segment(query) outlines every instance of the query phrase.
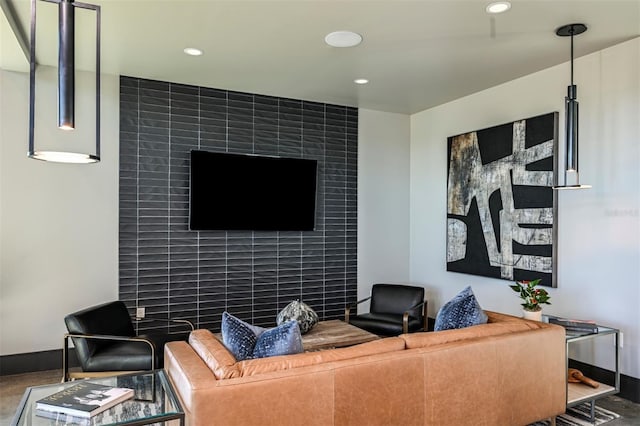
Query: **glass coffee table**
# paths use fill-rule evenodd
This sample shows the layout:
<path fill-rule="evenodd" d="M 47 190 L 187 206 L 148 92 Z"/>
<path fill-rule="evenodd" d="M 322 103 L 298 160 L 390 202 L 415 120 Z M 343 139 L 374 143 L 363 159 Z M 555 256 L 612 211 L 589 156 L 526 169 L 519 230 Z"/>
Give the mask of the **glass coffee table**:
<path fill-rule="evenodd" d="M 96 415 L 85 423 L 69 423 L 62 414 L 57 420 L 36 415 L 35 405 L 36 401 L 47 396 L 68 388 L 78 383 L 78 381 L 31 387 L 27 388 L 15 414 L 11 426 L 29 425 L 34 426 L 46 426 L 76 424 L 93 426 L 98 425 L 145 425 L 173 420 L 178 424 L 183 426 L 185 415 L 173 388 L 167 378 L 163 369 L 154 371 L 98 378 L 85 379 L 87 382 L 117 387 L 122 387 L 134 389 L 134 397 Z"/>

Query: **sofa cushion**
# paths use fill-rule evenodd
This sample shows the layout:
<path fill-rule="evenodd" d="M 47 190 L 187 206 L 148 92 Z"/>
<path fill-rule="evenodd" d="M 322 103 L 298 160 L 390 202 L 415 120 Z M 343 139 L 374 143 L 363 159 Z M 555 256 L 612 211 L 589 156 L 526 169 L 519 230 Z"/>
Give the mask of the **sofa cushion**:
<path fill-rule="evenodd" d="M 437 314 L 434 329 L 434 331 L 463 328 L 469 326 L 483 324 L 487 322 L 488 318 L 480 306 L 470 286 L 468 286 L 442 307 Z"/>

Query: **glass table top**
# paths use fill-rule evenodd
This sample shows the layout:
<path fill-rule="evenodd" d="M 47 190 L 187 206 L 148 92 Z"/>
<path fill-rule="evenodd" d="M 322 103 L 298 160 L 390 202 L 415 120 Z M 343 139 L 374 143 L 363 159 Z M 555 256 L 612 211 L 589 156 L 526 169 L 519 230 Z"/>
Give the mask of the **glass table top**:
<path fill-rule="evenodd" d="M 100 378 L 85 379 L 87 382 L 117 387 L 121 387 L 134 389 L 134 397 L 93 416 L 90 420 L 71 418 L 62 413 L 54 414 L 53 418 L 44 417 L 36 413 L 35 405 L 37 401 L 45 397 L 68 388 L 80 381 L 74 381 L 27 388 L 13 420 L 12 425 L 50 426 L 55 425 L 137 425 L 148 424 L 175 419 L 184 419 L 184 413 L 163 370 L 158 370 L 151 372 L 146 372 Z"/>
<path fill-rule="evenodd" d="M 597 332 L 585 331 L 579 330 L 565 329 L 566 335 L 565 337 L 567 341 L 572 340 L 578 339 L 582 338 L 586 336 L 596 335 L 613 334 L 618 332 L 617 329 L 597 324 Z M 543 315 L 542 318 L 543 322 L 549 322 L 549 318 L 560 318 L 552 315 Z"/>

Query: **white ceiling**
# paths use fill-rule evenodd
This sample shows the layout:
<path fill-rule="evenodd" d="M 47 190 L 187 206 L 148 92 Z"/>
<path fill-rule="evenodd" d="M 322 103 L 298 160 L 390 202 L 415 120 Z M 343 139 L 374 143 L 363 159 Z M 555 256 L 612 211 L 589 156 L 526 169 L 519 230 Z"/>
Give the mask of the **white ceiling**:
<path fill-rule="evenodd" d="M 103 0 L 91 2 L 102 6 L 102 72 L 263 94 L 340 104 L 401 113 L 414 113 L 569 60 L 570 39 L 555 36 L 555 29 L 562 25 L 577 22 L 585 23 L 590 30 L 574 39 L 576 57 L 640 36 L 640 0 L 512 0 L 512 10 L 499 15 L 488 15 L 484 8 L 491 0 L 430 0 L 414 1 L 320 0 L 258 1 L 172 0 Z M 57 15 L 55 5 L 38 0 L 38 62 L 53 65 L 56 60 Z M 0 20 L 1 51 L 0 64 L 3 69 L 28 71 L 28 63 L 4 16 Z M 344 49 L 328 47 L 323 40 L 328 32 L 347 29 L 362 34 L 364 41 L 359 47 Z M 14 9 L 21 26 L 28 33 L 30 0 L 0 0 Z M 78 13 L 77 38 L 91 40 L 90 16 Z M 189 45 L 205 51 L 202 57 L 189 57 L 181 51 Z M 369 78 L 370 84 L 359 86 L 352 82 L 359 77 Z M 79 54 L 78 67 L 91 62 Z M 580 70 L 575 69 L 578 84 Z"/>

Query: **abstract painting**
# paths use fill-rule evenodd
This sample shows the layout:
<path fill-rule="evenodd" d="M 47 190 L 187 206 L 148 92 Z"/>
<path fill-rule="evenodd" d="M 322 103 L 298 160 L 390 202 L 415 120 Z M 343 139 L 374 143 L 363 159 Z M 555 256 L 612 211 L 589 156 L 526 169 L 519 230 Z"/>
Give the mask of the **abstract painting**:
<path fill-rule="evenodd" d="M 556 287 L 556 267 L 557 213 L 556 198 L 552 187 L 555 183 L 558 133 L 558 113 L 554 112 L 448 138 L 447 219 L 447 271 L 498 278 L 511 281 L 541 279 L 541 285 Z"/>

